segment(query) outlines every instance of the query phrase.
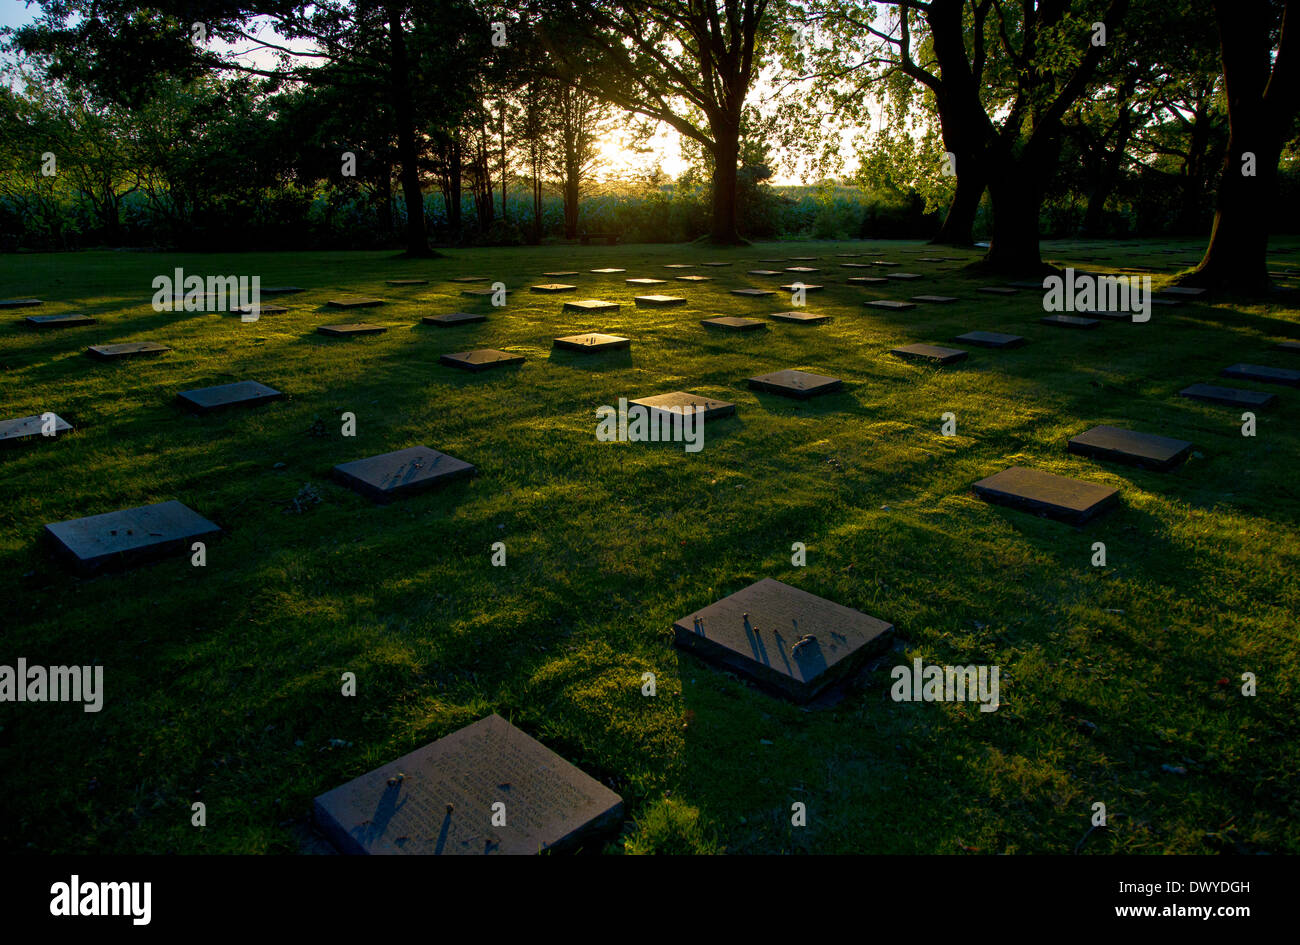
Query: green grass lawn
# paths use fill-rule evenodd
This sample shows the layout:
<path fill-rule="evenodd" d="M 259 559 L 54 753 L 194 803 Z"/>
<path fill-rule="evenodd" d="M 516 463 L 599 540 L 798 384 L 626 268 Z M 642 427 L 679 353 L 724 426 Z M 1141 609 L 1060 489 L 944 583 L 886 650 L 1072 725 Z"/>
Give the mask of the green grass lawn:
<path fill-rule="evenodd" d="M 0 704 L 0 849 L 39 852 L 290 852 L 318 849 L 309 827 L 311 797 L 495 711 L 625 796 L 629 822 L 611 852 L 1070 853 L 1089 830 L 1095 801 L 1106 804 L 1111 828 L 1088 836 L 1083 853 L 1206 853 L 1223 846 L 1300 853 L 1300 723 L 1296 723 L 1299 392 L 1283 388 L 1252 439 L 1241 436 L 1241 411 L 1179 398 L 1176 391 L 1238 361 L 1300 367 L 1271 344 L 1297 334 L 1297 309 L 1213 303 L 1155 308 L 1148 324 L 1106 323 L 1091 333 L 1043 326 L 1039 295 L 980 296 L 959 262 L 921 263 L 916 256 L 965 254 L 915 243 L 798 243 L 747 247 L 643 246 L 460 250 L 426 263 L 381 253 L 197 255 L 98 252 L 0 257 L 0 297 L 39 296 L 46 306 L 2 313 L 3 419 L 54 410 L 77 428 L 64 438 L 0 452 L 0 592 L 5 608 L 0 663 L 104 664 L 105 709 L 93 715 L 72 704 Z M 671 647 L 671 622 L 762 577 L 774 577 L 895 624 L 897 644 L 834 705 L 801 707 L 778 700 Z M 70 576 L 41 539 L 45 524 L 175 498 L 223 527 L 200 570 L 185 557 L 87 580 Z M 973 497 L 972 482 L 1015 463 L 1120 487 L 1121 507 L 1080 529 L 987 504 Z M 680 388 L 737 403 L 738 417 L 709 423 L 704 448 L 596 442 L 596 407 Z M 330 480 L 332 465 L 421 443 L 476 464 L 477 477 L 379 507 Z M 154 313 L 150 280 L 179 266 L 191 274 L 245 274 L 308 291 L 267 301 L 291 310 L 248 325 L 232 314 Z M 788 311 L 789 296 L 744 300 L 727 289 L 789 282 L 745 275 L 762 258 L 816 255 L 825 287 L 807 306 L 834 319 L 821 327 L 774 322 L 761 334 L 710 333 L 700 318 Z M 1002 708 L 891 701 L 889 668 L 912 660 L 1000 665 Z M 1067 455 L 1066 438 L 1102 422 L 1194 441 L 1196 453 L 1174 473 L 1148 472 Z M 1048 259 L 1103 271 L 1153 265 L 1157 287 L 1201 252 L 1200 244 L 1047 244 Z M 974 328 L 1022 333 L 1031 343 L 938 369 L 891 358 L 897 343 L 939 342 Z M 173 405 L 177 391 L 249 378 L 278 387 L 288 399 L 258 408 L 196 418 Z M 790 366 L 843 378 L 845 390 L 804 404 L 747 390 L 746 378 Z M 836 252 L 874 252 L 928 278 L 881 289 L 848 286 Z M 438 355 L 482 346 L 524 354 L 524 366 L 472 375 L 438 365 Z M 632 351 L 587 358 L 550 350 L 553 337 L 591 329 L 630 336 Z M 161 358 L 102 365 L 83 355 L 88 343 L 157 340 L 175 349 Z M 563 296 L 529 294 L 529 284 L 576 281 L 578 295 L 624 302 L 612 316 L 562 313 Z M 634 290 L 624 277 L 674 277 L 664 263 L 735 259 L 731 268 L 690 270 L 714 280 Z M 506 308 L 460 296 L 453 275 L 499 278 L 513 290 Z M 31 312 L 94 314 L 97 326 L 37 333 L 20 325 Z M 892 313 L 863 308 L 864 299 L 949 294 L 964 301 Z M 337 341 L 313 334 L 315 326 L 351 320 L 388 325 L 385 335 Z M 338 293 L 378 294 L 388 306 L 340 314 L 322 307 Z M 419 324 L 423 314 L 483 310 L 488 322 L 448 329 Z M 687 296 L 685 308 L 635 309 L 631 297 L 650 290 Z M 808 827 L 789 825 L 794 801 L 808 805 Z M 206 802 L 208 827 L 190 826 L 194 801 Z M 386 278 L 430 278 L 429 286 L 390 288 Z M 1240 695 L 1242 672 L 1257 674 L 1258 696 Z M 357 673 L 358 696 L 340 695 L 342 673 Z M 357 415 L 356 438 L 340 436 L 342 412 Z M 791 543 L 807 544 L 807 567 L 791 566 Z M 1091 567 L 1093 542 L 1106 542 L 1108 566 Z M 641 696 L 642 673 L 656 673 L 658 697 Z M 507 544 L 507 567 L 489 565 L 495 541 Z M 946 411 L 957 414 L 957 436 L 939 433 Z M 564 281 L 540 275 L 558 268 L 584 271 Z"/>

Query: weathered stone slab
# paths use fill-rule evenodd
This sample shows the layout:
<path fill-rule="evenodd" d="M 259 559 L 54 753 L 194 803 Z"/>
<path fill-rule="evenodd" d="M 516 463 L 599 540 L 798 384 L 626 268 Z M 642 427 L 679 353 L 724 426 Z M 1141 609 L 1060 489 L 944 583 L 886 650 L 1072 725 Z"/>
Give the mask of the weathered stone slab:
<path fill-rule="evenodd" d="M 1026 343 L 1026 339 L 1020 336 L 1006 333 L 985 331 L 972 331 L 959 336 L 955 340 L 965 343 L 987 348 L 1001 349 L 1018 347 Z"/>
<path fill-rule="evenodd" d="M 275 400 L 284 396 L 280 391 L 255 381 L 243 381 L 180 392 L 176 399 L 184 406 L 197 412 L 204 413 L 235 406 L 255 406 Z"/>
<path fill-rule="evenodd" d="M 495 368 L 524 364 L 525 358 L 521 355 L 512 354 L 495 349 L 476 349 L 469 351 L 441 355 L 438 361 L 442 364 L 476 373 Z"/>
<path fill-rule="evenodd" d="M 910 297 L 910 301 L 921 303 L 942 304 L 946 304 L 959 301 L 958 297 L 952 297 L 936 295 L 918 295 Z"/>
<path fill-rule="evenodd" d="M 25 299 L 14 299 L 0 300 L 0 309 L 9 309 L 40 306 L 44 304 L 42 300 L 31 298 Z"/>
<path fill-rule="evenodd" d="M 387 331 L 387 327 L 366 323 L 346 323 L 318 327 L 315 331 L 319 334 L 332 337 L 349 337 L 381 334 Z"/>
<path fill-rule="evenodd" d="M 486 315 L 460 312 L 423 316 L 422 323 L 441 326 L 452 326 L 486 321 Z"/>
<path fill-rule="evenodd" d="M 867 263 L 843 263 L 839 265 L 843 268 L 852 268 L 854 269 L 871 268 L 871 264 Z"/>
<path fill-rule="evenodd" d="M 460 276 L 458 277 L 453 277 L 450 281 L 454 283 L 465 284 L 488 281 L 490 281 L 488 277 L 482 276 Z"/>
<path fill-rule="evenodd" d="M 585 353 L 591 353 L 630 348 L 631 341 L 627 338 L 601 333 L 588 333 L 586 334 L 567 336 L 554 339 L 553 344 L 554 348 Z"/>
<path fill-rule="evenodd" d="M 1172 286 L 1158 290 L 1155 294 L 1158 296 L 1179 299 L 1198 299 L 1206 296 L 1208 291 L 1204 288 Z"/>
<path fill-rule="evenodd" d="M 313 820 L 341 853 L 352 854 L 470 855 L 559 853 L 600 846 L 605 837 L 619 833 L 625 813 L 622 798 L 494 713 L 470 725 L 313 799 Z M 492 826 L 498 805 L 504 805 L 504 826 Z"/>
<path fill-rule="evenodd" d="M 602 312 L 619 311 L 619 303 L 593 299 L 564 302 L 563 311 Z"/>
<path fill-rule="evenodd" d="M 1097 459 L 1113 461 L 1160 471 L 1170 470 L 1184 461 L 1194 446 L 1191 442 L 1152 434 L 1136 432 L 1112 426 L 1100 425 L 1069 439 L 1067 448 L 1069 452 Z"/>
<path fill-rule="evenodd" d="M 774 291 L 770 290 L 751 288 L 730 289 L 731 294 L 747 297 L 755 297 L 753 298 L 775 295 Z"/>
<path fill-rule="evenodd" d="M 153 342 L 129 342 L 89 346 L 87 350 L 87 355 L 100 360 L 115 360 L 134 357 L 156 356 L 171 351 L 169 347 Z"/>
<path fill-rule="evenodd" d="M 1118 502 L 1118 490 L 1112 487 L 1078 480 L 1020 466 L 1013 466 L 973 484 L 974 492 L 986 501 L 1045 516 L 1072 524 L 1082 524 L 1111 507 Z"/>
<path fill-rule="evenodd" d="M 822 271 L 818 268 L 802 266 L 794 266 L 785 268 L 785 272 L 800 274 L 815 274 Z"/>
<path fill-rule="evenodd" d="M 331 307 L 342 309 L 348 309 L 380 306 L 386 304 L 385 300 L 371 297 L 355 296 L 345 296 L 328 300 L 326 304 Z"/>
<path fill-rule="evenodd" d="M 687 304 L 687 299 L 683 297 L 677 297 L 673 296 L 652 294 L 653 295 L 634 296 L 634 304 L 640 307 L 667 307 Z"/>
<path fill-rule="evenodd" d="M 189 554 L 193 541 L 219 534 L 221 529 L 177 500 L 45 525 L 45 531 L 60 555 L 82 574 L 113 568 L 120 568 L 176 554 Z"/>
<path fill-rule="evenodd" d="M 786 369 L 750 378 L 748 382 L 750 388 L 797 399 L 805 399 L 839 390 L 843 382 L 839 379 L 793 369 Z"/>
<path fill-rule="evenodd" d="M 265 304 L 261 304 L 255 307 L 251 305 L 237 307 L 234 311 L 242 315 L 250 315 L 255 313 L 259 316 L 279 315 L 288 313 L 289 309 L 285 307 Z"/>
<path fill-rule="evenodd" d="M 727 261 L 713 261 L 701 263 L 702 266 L 711 267 L 723 267 L 730 266 L 734 263 Z"/>
<path fill-rule="evenodd" d="M 1229 366 L 1220 372 L 1221 376 L 1238 379 L 1295 387 L 1300 386 L 1300 371 L 1252 364 L 1239 363 Z"/>
<path fill-rule="evenodd" d="M 923 278 L 922 274 L 907 272 L 896 272 L 894 273 L 889 273 L 887 277 L 892 280 L 907 281 L 911 281 Z"/>
<path fill-rule="evenodd" d="M 1132 320 L 1133 313 L 1120 311 L 1100 311 L 1090 310 L 1085 314 L 1089 317 L 1111 321 L 1122 321 L 1126 322 Z"/>
<path fill-rule="evenodd" d="M 861 276 L 857 277 L 851 277 L 845 280 L 846 284 L 855 285 L 874 285 L 887 284 L 889 280 L 885 277 L 872 277 Z"/>
<path fill-rule="evenodd" d="M 897 262 L 882 260 L 873 260 L 872 266 L 890 268 L 901 265 Z"/>
<path fill-rule="evenodd" d="M 890 310 L 908 310 L 916 307 L 915 303 L 893 300 L 872 300 L 864 303 L 867 307 Z"/>
<path fill-rule="evenodd" d="M 602 268 L 589 271 L 595 274 L 603 274 L 603 275 L 624 273 L 627 270 L 623 268 Z"/>
<path fill-rule="evenodd" d="M 968 352 L 963 350 L 920 343 L 915 343 L 891 349 L 891 354 L 900 358 L 912 360 L 923 360 L 945 365 L 958 362 L 968 357 Z"/>
<path fill-rule="evenodd" d="M 567 270 L 563 271 L 557 271 L 543 272 L 542 275 L 553 278 L 559 278 L 577 276 L 581 273 L 577 271 L 573 270 Z"/>
<path fill-rule="evenodd" d="M 1098 319 L 1062 314 L 1052 314 L 1039 319 L 1040 323 L 1058 327 L 1089 330 L 1097 328 L 1101 323 Z"/>
<path fill-rule="evenodd" d="M 754 270 L 749 270 L 747 274 L 755 276 L 770 277 L 782 275 L 781 271 L 761 269 Z"/>
<path fill-rule="evenodd" d="M 807 703 L 832 684 L 850 677 L 870 656 L 886 648 L 893 631 L 891 624 L 768 577 L 674 622 L 674 644 L 796 702 Z"/>
<path fill-rule="evenodd" d="M 795 257 L 790 257 L 786 260 L 789 262 L 798 262 L 798 263 L 815 261 L 819 257 L 813 256 L 797 256 Z"/>
<path fill-rule="evenodd" d="M 712 277 L 697 275 L 685 275 L 683 276 L 676 276 L 675 279 L 679 281 L 684 281 L 694 283 L 699 283 L 709 281 L 711 281 Z"/>
<path fill-rule="evenodd" d="M 463 296 L 482 298 L 491 298 L 496 295 L 497 290 L 490 288 L 473 288 L 471 289 L 463 289 L 460 294 Z M 508 294 L 509 290 L 503 288 L 501 291 Z"/>
<path fill-rule="evenodd" d="M 628 404 L 641 406 L 652 412 L 662 411 L 680 413 L 703 409 L 703 419 L 707 421 L 733 415 L 737 412 L 735 404 L 686 392 L 677 391 L 633 400 Z"/>
<path fill-rule="evenodd" d="M 779 287 L 788 292 L 802 291 L 806 293 L 822 291 L 824 286 L 818 284 L 793 283 L 783 285 Z"/>
<path fill-rule="evenodd" d="M 475 474 L 474 465 L 421 445 L 337 465 L 332 470 L 333 477 L 342 484 L 367 497 L 380 502 L 423 491 Z"/>
<path fill-rule="evenodd" d="M 30 327 L 37 329 L 53 329 L 97 324 L 97 319 L 84 314 L 61 314 L 59 315 L 39 315 L 27 316 L 23 322 Z"/>
<path fill-rule="evenodd" d="M 643 286 L 661 285 L 667 283 L 667 280 L 650 278 L 632 278 L 624 280 L 627 285 Z"/>
<path fill-rule="evenodd" d="M 51 413 L 50 415 L 53 433 L 47 437 L 42 432 L 45 426 L 44 415 L 39 415 L 0 421 L 0 445 L 4 446 L 47 439 L 55 439 L 58 435 L 73 430 L 72 426 L 59 416 Z"/>
<path fill-rule="evenodd" d="M 777 320 L 807 324 L 819 324 L 829 321 L 830 317 L 826 315 L 795 311 L 775 313 L 769 317 Z"/>
<path fill-rule="evenodd" d="M 984 286 L 977 289 L 980 293 L 987 294 L 1008 296 L 1017 294 L 1018 290 L 1013 288 L 1006 287 Z"/>
<path fill-rule="evenodd" d="M 530 286 L 530 291 L 535 293 L 550 294 L 568 292 L 577 290 L 575 285 L 558 283 L 549 283 Z"/>
<path fill-rule="evenodd" d="M 746 331 L 764 330 L 767 326 L 765 322 L 759 320 L 733 316 L 722 316 L 702 320 L 701 324 L 707 327 L 727 330 Z"/>
<path fill-rule="evenodd" d="M 427 279 L 391 279 L 386 281 L 387 285 L 396 287 L 407 286 L 425 285 L 429 283 Z"/>
<path fill-rule="evenodd" d="M 1284 341 L 1276 343 L 1273 347 L 1274 349 L 1293 353 L 1300 353 L 1300 341 Z"/>
<path fill-rule="evenodd" d="M 1196 383 L 1180 391 L 1179 395 L 1185 397 L 1213 403 L 1239 407 L 1263 408 L 1271 406 L 1276 402 L 1276 395 L 1271 393 L 1206 384 Z"/>
<path fill-rule="evenodd" d="M 663 268 L 676 270 L 691 269 L 696 267 L 692 264 L 683 264 L 678 263 L 674 264 L 665 264 Z"/>

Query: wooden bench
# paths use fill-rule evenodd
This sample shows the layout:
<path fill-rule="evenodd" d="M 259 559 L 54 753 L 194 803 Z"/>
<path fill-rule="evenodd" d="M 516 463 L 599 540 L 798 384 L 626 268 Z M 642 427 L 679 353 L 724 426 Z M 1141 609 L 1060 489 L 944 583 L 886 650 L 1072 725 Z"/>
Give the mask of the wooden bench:
<path fill-rule="evenodd" d="M 580 241 L 582 245 L 589 245 L 593 240 L 598 241 L 603 241 L 609 245 L 614 245 L 619 242 L 619 233 L 591 233 L 585 232 L 580 235 Z"/>

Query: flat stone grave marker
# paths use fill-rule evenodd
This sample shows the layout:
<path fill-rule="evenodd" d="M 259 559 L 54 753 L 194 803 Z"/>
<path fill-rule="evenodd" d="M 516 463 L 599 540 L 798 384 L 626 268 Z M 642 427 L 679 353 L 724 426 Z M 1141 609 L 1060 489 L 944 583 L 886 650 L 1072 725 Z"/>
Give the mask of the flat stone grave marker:
<path fill-rule="evenodd" d="M 371 499 L 383 501 L 420 492 L 474 474 L 474 465 L 422 445 L 399 450 L 337 465 L 332 470 L 333 477 L 342 484 Z"/>
<path fill-rule="evenodd" d="M 441 355 L 438 361 L 442 364 L 476 373 L 495 368 L 518 365 L 524 363 L 525 359 L 522 355 L 511 354 L 503 351 L 488 348 Z"/>
<path fill-rule="evenodd" d="M 27 299 L 14 299 L 0 300 L 0 309 L 9 309 L 40 306 L 44 304 L 42 300 L 31 298 Z"/>
<path fill-rule="evenodd" d="M 947 261 L 947 257 L 937 257 L 928 256 L 924 257 L 918 257 L 917 261 L 929 263 L 938 263 Z"/>
<path fill-rule="evenodd" d="M 618 311 L 620 307 L 619 303 L 593 299 L 564 302 L 563 311 L 603 312 Z"/>
<path fill-rule="evenodd" d="M 1238 379 L 1296 387 L 1300 385 L 1300 371 L 1252 364 L 1239 363 L 1229 366 L 1220 372 L 1221 376 Z"/>
<path fill-rule="evenodd" d="M 1205 288 L 1173 286 L 1161 289 L 1156 292 L 1156 296 L 1180 299 L 1190 299 L 1203 298 L 1208 294 Z"/>
<path fill-rule="evenodd" d="M 391 279 L 385 281 L 388 286 L 407 286 L 424 285 L 428 284 L 428 279 Z"/>
<path fill-rule="evenodd" d="M 578 276 L 580 273 L 577 271 L 552 271 L 550 272 L 543 272 L 542 275 L 553 278 Z"/>
<path fill-rule="evenodd" d="M 793 283 L 780 286 L 783 290 L 793 293 L 801 288 L 805 293 L 810 292 L 822 291 L 825 287 L 819 284 L 801 283 Z"/>
<path fill-rule="evenodd" d="M 789 257 L 787 261 L 790 262 L 807 262 L 814 261 L 819 257 L 813 256 L 800 256 L 796 257 Z"/>
<path fill-rule="evenodd" d="M 315 331 L 319 334 L 332 337 L 349 337 L 381 334 L 387 331 L 387 327 L 366 323 L 345 323 L 318 327 Z"/>
<path fill-rule="evenodd" d="M 749 378 L 749 388 L 798 399 L 805 399 L 839 390 L 843 382 L 839 379 L 793 369 L 787 369 Z"/>
<path fill-rule="evenodd" d="M 488 855 L 530 855 L 544 851 L 565 852 L 600 843 L 623 827 L 624 811 L 622 798 L 494 713 L 313 799 L 313 820 L 339 851 L 346 854 Z M 492 826 L 497 803 L 505 805 L 505 826 Z"/>
<path fill-rule="evenodd" d="M 567 292 L 576 290 L 576 286 L 570 284 L 552 283 L 531 286 L 530 291 L 537 293 L 550 294 Z"/>
<path fill-rule="evenodd" d="M 796 273 L 804 273 L 811 274 L 818 273 L 822 270 L 818 268 L 802 266 L 794 266 L 785 268 L 785 272 Z"/>
<path fill-rule="evenodd" d="M 631 278 L 625 280 L 626 285 L 634 285 L 645 286 L 666 284 L 668 280 L 649 278 Z"/>
<path fill-rule="evenodd" d="M 365 307 L 372 307 L 386 304 L 385 300 L 376 298 L 357 296 L 346 296 L 328 300 L 326 304 L 330 307 L 342 309 L 349 309 Z"/>
<path fill-rule="evenodd" d="M 883 260 L 873 260 L 872 265 L 878 267 L 891 268 L 899 266 L 900 264 L 896 262 Z"/>
<path fill-rule="evenodd" d="M 695 268 L 694 264 L 665 264 L 663 268 L 678 270 Z"/>
<path fill-rule="evenodd" d="M 676 276 L 675 279 L 681 281 L 685 281 L 694 283 L 698 283 L 707 281 L 711 281 L 711 277 L 699 275 L 686 275 L 684 276 Z"/>
<path fill-rule="evenodd" d="M 271 287 L 264 287 L 260 288 L 260 295 L 272 295 L 295 294 L 305 291 L 302 287 L 294 286 L 273 286 Z"/>
<path fill-rule="evenodd" d="M 978 496 L 986 501 L 1077 525 L 1084 523 L 1118 502 L 1118 490 L 1112 487 L 1074 479 L 1020 466 L 1013 466 L 975 483 L 973 488 Z"/>
<path fill-rule="evenodd" d="M 1167 471 L 1182 463 L 1193 448 L 1193 444 L 1187 441 L 1152 434 L 1136 432 L 1107 425 L 1100 425 L 1069 439 L 1067 446 L 1069 452 L 1101 460 L 1108 460 L 1160 471 Z"/>
<path fill-rule="evenodd" d="M 473 289 L 465 289 L 460 292 L 462 296 L 485 298 L 491 298 L 496 294 L 496 290 L 489 288 L 475 288 Z M 503 289 L 508 295 L 509 289 Z"/>
<path fill-rule="evenodd" d="M 460 312 L 423 316 L 422 323 L 441 326 L 452 326 L 486 321 L 486 315 Z"/>
<path fill-rule="evenodd" d="M 885 277 L 875 277 L 860 276 L 856 277 L 851 277 L 845 280 L 846 284 L 855 285 L 872 285 L 887 284 L 889 280 Z"/>
<path fill-rule="evenodd" d="M 586 353 L 591 353 L 630 348 L 630 339 L 623 337 L 594 332 L 580 335 L 566 336 L 554 339 L 552 347 L 561 349 Z"/>
<path fill-rule="evenodd" d="M 702 320 L 701 324 L 705 327 L 739 331 L 749 331 L 762 330 L 767 327 L 765 322 L 759 320 L 733 316 L 722 316 Z"/>
<path fill-rule="evenodd" d="M 769 277 L 782 275 L 781 271 L 761 269 L 754 270 L 749 270 L 747 274 L 757 276 Z"/>
<path fill-rule="evenodd" d="M 1040 323 L 1059 327 L 1088 330 L 1097 328 L 1101 324 L 1099 319 L 1060 314 L 1053 314 L 1039 319 Z"/>
<path fill-rule="evenodd" d="M 707 262 L 701 263 L 702 266 L 711 267 L 723 267 L 730 266 L 734 263 L 727 261 L 713 261 L 711 262 Z"/>
<path fill-rule="evenodd" d="M 24 320 L 25 324 L 35 329 L 53 329 L 96 324 L 98 319 L 84 314 L 61 314 L 59 315 L 39 315 L 27 316 Z"/>
<path fill-rule="evenodd" d="M 986 348 L 1001 349 L 1018 347 L 1026 343 L 1026 339 L 1020 336 L 1006 333 L 986 331 L 972 331 L 956 337 L 957 341 Z"/>
<path fill-rule="evenodd" d="M 893 632 L 893 626 L 874 617 L 772 579 L 766 578 L 674 622 L 674 644 L 798 703 L 809 702 L 829 686 L 850 676 L 873 654 L 885 648 Z"/>
<path fill-rule="evenodd" d="M 183 405 L 197 412 L 206 413 L 233 406 L 256 406 L 285 396 L 280 391 L 255 381 L 242 381 L 182 392 L 177 395 L 177 400 Z"/>
<path fill-rule="evenodd" d="M 219 534 L 221 529 L 180 502 L 175 500 L 45 525 L 45 533 L 53 541 L 57 552 L 83 575 L 114 567 L 123 567 L 176 554 L 190 554 L 192 541 Z"/>
<path fill-rule="evenodd" d="M 115 360 L 132 357 L 143 356 L 156 356 L 171 351 L 169 347 L 153 342 L 129 342 L 123 343 L 96 345 L 90 346 L 87 350 L 87 355 L 100 360 Z"/>
<path fill-rule="evenodd" d="M 891 349 L 891 354 L 897 357 L 910 360 L 922 360 L 936 362 L 941 365 L 956 363 L 967 358 L 968 352 L 958 349 L 919 343 L 914 343 Z"/>
<path fill-rule="evenodd" d="M 653 414 L 657 411 L 670 412 L 679 414 L 702 409 L 704 422 L 733 415 L 737 412 L 735 404 L 682 391 L 676 391 L 629 401 L 630 405 L 642 406 Z"/>
<path fill-rule="evenodd" d="M 783 258 L 764 258 L 757 261 L 763 263 L 777 265 L 775 264 L 784 265 L 786 260 Z"/>
<path fill-rule="evenodd" d="M 665 295 L 652 294 L 652 295 L 634 296 L 634 304 L 640 307 L 666 307 L 686 304 L 687 299 L 683 297 L 678 297 Z"/>
<path fill-rule="evenodd" d="M 980 287 L 976 290 L 984 294 L 1001 295 L 1008 296 L 1017 294 L 1018 290 L 1013 288 L 1005 287 L 986 286 Z"/>
<path fill-rule="evenodd" d="M 250 305 L 236 308 L 235 312 L 242 315 L 248 314 L 267 315 L 275 315 L 286 314 L 289 310 L 287 307 L 263 304 L 256 307 Z"/>
<path fill-rule="evenodd" d="M 922 303 L 945 304 L 959 301 L 958 297 L 952 297 L 936 295 L 919 295 L 910 297 L 910 301 Z"/>
<path fill-rule="evenodd" d="M 923 278 L 923 275 L 915 273 L 905 272 L 897 272 L 888 274 L 887 278 L 894 280 L 907 281 L 911 281 Z"/>
<path fill-rule="evenodd" d="M 916 307 L 915 303 L 893 300 L 871 300 L 863 303 L 868 307 L 891 310 L 908 310 Z"/>
<path fill-rule="evenodd" d="M 1284 341 L 1276 343 L 1273 347 L 1274 349 L 1293 353 L 1300 353 L 1300 341 Z"/>
<path fill-rule="evenodd" d="M 748 297 L 761 297 L 775 295 L 774 291 L 770 290 L 751 288 L 730 289 L 732 294 Z"/>
<path fill-rule="evenodd" d="M 453 277 L 450 282 L 465 284 L 478 282 L 489 281 L 489 278 L 484 276 L 461 276 L 457 277 Z"/>
<path fill-rule="evenodd" d="M 46 439 L 55 439 L 59 434 L 71 431 L 72 426 L 56 414 L 50 414 L 53 424 L 53 434 L 47 437 L 43 433 L 45 414 L 0 421 L 0 445 L 10 445 L 28 441 L 36 441 Z"/>
<path fill-rule="evenodd" d="M 616 274 L 626 272 L 626 269 L 622 268 L 603 268 L 590 270 L 593 274 Z"/>
<path fill-rule="evenodd" d="M 1094 311 L 1090 310 L 1085 313 L 1089 317 L 1113 321 L 1131 321 L 1133 313 L 1118 311 Z"/>
<path fill-rule="evenodd" d="M 840 268 L 852 268 L 856 269 L 865 268 L 871 268 L 871 264 L 863 263 L 842 263 Z"/>
<path fill-rule="evenodd" d="M 1267 408 L 1276 402 L 1276 395 L 1272 393 L 1227 387 L 1202 383 L 1196 383 L 1180 391 L 1180 396 L 1212 403 L 1241 407 Z"/>
<path fill-rule="evenodd" d="M 825 315 L 805 312 L 791 311 L 786 312 L 774 313 L 770 317 L 776 320 L 809 324 L 818 324 L 829 321 L 830 317 Z"/>
<path fill-rule="evenodd" d="M 858 253 L 837 253 L 834 255 L 838 258 L 859 258 L 864 254 Z"/>

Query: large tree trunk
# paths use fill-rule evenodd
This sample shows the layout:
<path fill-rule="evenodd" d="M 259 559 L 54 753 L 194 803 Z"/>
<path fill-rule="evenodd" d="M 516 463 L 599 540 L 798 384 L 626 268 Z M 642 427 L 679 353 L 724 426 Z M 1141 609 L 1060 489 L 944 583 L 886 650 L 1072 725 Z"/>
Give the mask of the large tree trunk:
<path fill-rule="evenodd" d="M 387 7 L 392 57 L 391 72 L 391 94 L 397 128 L 398 150 L 406 212 L 406 256 L 427 258 L 442 255 L 429 248 L 422 190 L 420 185 L 414 111 L 411 97 L 409 64 L 401 19 L 402 5 L 391 1 Z"/>
<path fill-rule="evenodd" d="M 930 243 L 939 245 L 968 246 L 973 242 L 973 226 L 983 194 L 987 187 L 985 177 L 968 163 L 965 172 L 959 170 L 964 162 L 959 158 L 955 192 L 940 229 Z"/>
<path fill-rule="evenodd" d="M 1043 188 L 1032 168 L 1026 167 L 1024 159 L 1013 162 L 1004 159 L 996 163 L 1004 168 L 993 176 L 989 184 L 992 213 L 992 235 L 990 249 L 981 268 L 1001 274 L 1037 276 L 1048 269 L 1041 259 L 1039 239 L 1039 214 L 1043 198 Z"/>
<path fill-rule="evenodd" d="M 1300 82 L 1295 63 L 1296 24 L 1291 21 L 1292 3 L 1285 4 L 1278 51 L 1274 59 L 1271 48 L 1273 7 L 1263 0 L 1215 0 L 1229 117 L 1229 142 L 1218 192 L 1214 224 L 1206 254 L 1194 271 L 1179 281 L 1187 285 L 1254 294 L 1266 294 L 1272 286 L 1267 271 L 1268 221 L 1276 188 L 1278 159 L 1296 113 Z M 1244 174 L 1248 155 L 1254 156 L 1254 176 Z"/>
<path fill-rule="evenodd" d="M 710 236 L 711 241 L 718 244 L 733 245 L 741 243 L 737 222 L 737 197 L 739 146 L 739 121 L 728 120 L 713 123 L 714 143 L 713 149 L 714 165 L 712 181 L 712 224 Z"/>
<path fill-rule="evenodd" d="M 462 153 L 460 140 L 458 136 L 452 140 L 448 151 L 449 159 L 448 174 L 449 178 L 448 221 L 453 240 L 458 242 L 461 238 L 462 222 Z"/>
<path fill-rule="evenodd" d="M 566 169 L 564 184 L 564 226 L 565 238 L 569 240 L 577 238 L 579 212 L 579 177 L 575 166 L 569 165 Z"/>

